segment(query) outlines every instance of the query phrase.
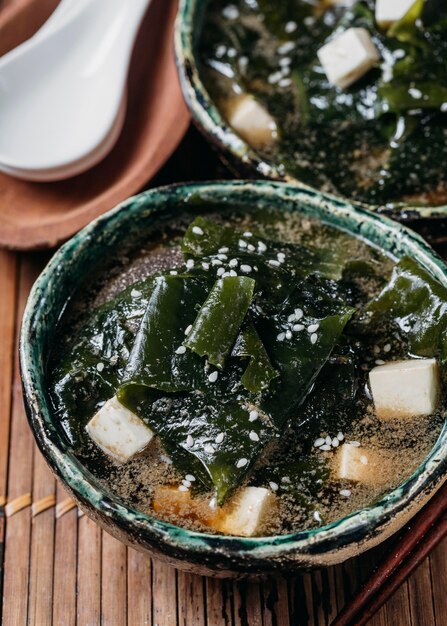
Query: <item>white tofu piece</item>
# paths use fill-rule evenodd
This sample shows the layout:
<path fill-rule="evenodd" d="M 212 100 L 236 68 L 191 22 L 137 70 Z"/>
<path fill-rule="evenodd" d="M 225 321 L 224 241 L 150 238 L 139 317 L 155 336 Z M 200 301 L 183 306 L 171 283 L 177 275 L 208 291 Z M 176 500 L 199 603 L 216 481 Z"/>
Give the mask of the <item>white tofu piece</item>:
<path fill-rule="evenodd" d="M 143 450 L 149 443 L 154 436 L 152 431 L 136 415 L 121 404 L 115 396 L 106 402 L 90 421 L 86 427 L 87 432 L 93 441 L 109 456 L 120 463 L 124 463 Z"/>
<path fill-rule="evenodd" d="M 328 80 L 333 84 L 344 89 L 359 79 L 370 69 L 375 65 L 380 58 L 378 51 L 372 40 L 368 31 L 363 28 L 349 28 L 319 49 L 317 54 L 322 66 L 326 73 Z"/>
<path fill-rule="evenodd" d="M 265 108 L 251 95 L 246 94 L 236 99 L 230 104 L 228 111 L 228 120 L 233 129 L 245 140 L 251 145 L 256 148 L 264 147 L 273 144 L 277 137 L 277 127 L 273 118 Z"/>
<path fill-rule="evenodd" d="M 221 532 L 228 534 L 239 536 L 249 537 L 261 534 L 267 520 L 269 514 L 271 514 L 276 504 L 276 497 L 269 489 L 258 487 L 247 487 L 242 489 L 228 505 L 228 511 L 220 521 L 217 529 Z"/>
<path fill-rule="evenodd" d="M 365 484 L 366 485 L 377 485 L 386 484 L 390 478 L 390 461 L 384 454 L 379 451 L 353 445 L 349 443 L 344 443 L 337 450 L 334 460 L 334 473 L 336 478 L 340 480 L 348 480 Z"/>
<path fill-rule="evenodd" d="M 414 417 L 431 415 L 436 410 L 440 392 L 440 376 L 439 367 L 435 359 L 410 359 L 390 362 L 384 365 L 380 365 L 372 369 L 369 375 L 369 382 L 377 416 L 381 419 L 387 419 L 395 417 Z"/>
<path fill-rule="evenodd" d="M 378 26 L 383 29 L 387 29 L 402 18 L 415 3 L 415 0 L 376 0 L 375 7 L 375 16 Z"/>

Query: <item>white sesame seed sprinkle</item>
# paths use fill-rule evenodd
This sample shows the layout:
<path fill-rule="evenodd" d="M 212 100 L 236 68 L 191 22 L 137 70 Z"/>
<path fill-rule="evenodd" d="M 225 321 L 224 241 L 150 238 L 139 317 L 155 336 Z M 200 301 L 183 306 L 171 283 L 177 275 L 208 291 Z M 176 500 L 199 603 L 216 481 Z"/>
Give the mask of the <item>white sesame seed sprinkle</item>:
<path fill-rule="evenodd" d="M 286 338 L 286 339 L 290 340 L 292 337 L 292 332 L 289 330 L 287 330 L 285 334 Z"/>
<path fill-rule="evenodd" d="M 386 353 L 390 352 L 391 348 L 392 347 L 390 343 L 387 343 L 384 347 L 383 349 L 385 353 Z"/>
<path fill-rule="evenodd" d="M 267 247 L 265 243 L 261 241 L 259 241 L 258 244 L 258 250 L 260 253 L 264 253 L 267 249 Z"/>
<path fill-rule="evenodd" d="M 272 73 L 267 77 L 268 84 L 275 84 L 279 82 L 281 80 L 282 76 L 282 72 L 281 71 L 277 71 Z"/>
<path fill-rule="evenodd" d="M 190 488 L 191 486 L 191 482 L 189 480 L 185 479 L 184 480 L 183 478 L 182 483 L 185 487 Z"/>
<path fill-rule="evenodd" d="M 219 276 L 222 276 L 225 272 L 225 268 L 221 267 L 219 267 L 216 273 L 218 277 Z"/>
<path fill-rule="evenodd" d="M 274 259 L 269 259 L 268 262 L 271 266 L 279 267 L 280 266 L 280 262 L 278 260 Z"/>
<path fill-rule="evenodd" d="M 185 479 L 191 482 L 194 482 L 196 480 L 195 476 L 191 474 L 187 474 L 185 477 Z"/>
<path fill-rule="evenodd" d="M 132 289 L 131 294 L 131 295 L 133 298 L 137 298 L 141 297 L 142 294 L 141 291 L 140 291 L 136 289 Z"/>
<path fill-rule="evenodd" d="M 218 259 L 222 261 L 226 261 L 228 258 L 226 254 L 221 253 L 220 252 L 217 256 Z"/>
<path fill-rule="evenodd" d="M 274 492 L 278 491 L 279 487 L 279 486 L 276 482 L 272 481 L 269 482 L 270 489 Z"/>
<path fill-rule="evenodd" d="M 105 367 L 103 362 L 98 362 L 96 366 L 96 368 L 98 372 L 102 372 L 104 370 L 104 366 Z"/>
<path fill-rule="evenodd" d="M 177 355 L 181 355 L 186 353 L 186 347 L 184 345 L 180 345 L 175 351 L 175 352 Z"/>
<path fill-rule="evenodd" d="M 318 335 L 315 333 L 313 333 L 310 337 L 311 344 L 313 344 L 313 345 L 317 342 L 318 338 Z"/>
<path fill-rule="evenodd" d="M 283 87 L 284 88 L 288 87 L 292 84 L 292 80 L 291 79 L 286 77 L 287 78 L 282 78 L 278 83 L 279 87 Z"/>
<path fill-rule="evenodd" d="M 289 476 L 284 476 L 281 478 L 281 482 L 284 483 L 290 483 L 291 481 Z"/>
<path fill-rule="evenodd" d="M 195 234 L 201 236 L 205 233 L 204 232 L 202 228 L 198 226 L 193 226 L 192 231 Z"/>
<path fill-rule="evenodd" d="M 376 359 L 375 362 L 376 365 L 384 365 L 385 363 L 385 361 L 381 359 Z"/>
<path fill-rule="evenodd" d="M 226 278 L 231 276 L 230 271 L 224 271 L 221 276 L 222 278 Z"/>
<path fill-rule="evenodd" d="M 332 438 L 330 436 L 326 436 L 325 441 L 325 442 L 327 445 L 331 445 L 332 442 Z"/>
<path fill-rule="evenodd" d="M 209 503 L 209 507 L 214 510 L 217 508 L 217 500 L 214 496 L 210 501 Z"/>
<path fill-rule="evenodd" d="M 202 267 L 204 270 L 208 270 L 210 266 L 211 265 L 207 262 L 202 262 Z"/>
<path fill-rule="evenodd" d="M 248 459 L 244 458 L 242 458 L 237 461 L 236 466 L 239 469 L 246 466 L 248 463 Z"/>
<path fill-rule="evenodd" d="M 290 41 L 286 42 L 280 46 L 279 46 L 277 50 L 278 54 L 283 55 L 287 54 L 292 51 L 295 47 L 295 43 L 293 41 Z"/>
<path fill-rule="evenodd" d="M 204 445 L 204 452 L 208 454 L 214 454 L 215 450 L 214 446 L 213 445 L 208 443 Z"/>
<path fill-rule="evenodd" d="M 341 496 L 346 497 L 350 497 L 351 493 L 351 490 L 347 489 L 341 489 L 339 492 Z"/>
<path fill-rule="evenodd" d="M 296 318 L 295 319 L 295 314 L 293 313 L 288 316 L 287 320 L 289 323 L 294 322 Z"/>
<path fill-rule="evenodd" d="M 237 273 L 235 270 L 231 269 L 229 272 L 229 276 L 233 277 L 237 277 L 238 274 Z"/>
<path fill-rule="evenodd" d="M 250 252 L 254 252 L 255 250 L 255 246 L 251 245 L 253 244 L 248 244 L 247 246 L 247 250 Z"/>
<path fill-rule="evenodd" d="M 337 435 L 337 438 L 339 441 L 343 441 L 344 439 L 344 434 L 340 431 Z"/>
<path fill-rule="evenodd" d="M 214 258 L 211 260 L 211 264 L 214 266 L 220 266 L 222 265 L 222 261 L 216 258 Z"/>
<path fill-rule="evenodd" d="M 253 233 L 250 231 L 245 231 L 243 234 L 244 237 L 248 237 L 248 238 L 253 236 Z"/>
<path fill-rule="evenodd" d="M 190 489 L 186 486 L 182 484 L 182 486 L 181 484 L 178 488 L 178 490 L 181 492 L 188 492 L 189 490 Z"/>
<path fill-rule="evenodd" d="M 192 325 L 190 325 L 185 329 L 184 334 L 187 335 L 191 332 L 192 328 Z"/>
<path fill-rule="evenodd" d="M 258 412 L 255 410 L 251 410 L 249 414 L 249 421 L 252 422 L 257 420 L 259 416 Z"/>
<path fill-rule="evenodd" d="M 292 329 L 294 332 L 298 332 L 304 330 L 305 326 L 302 324 L 295 324 Z"/>
<path fill-rule="evenodd" d="M 300 308 L 296 308 L 295 310 L 295 314 L 296 320 L 300 320 L 304 315 L 304 313 L 302 309 Z"/>
<path fill-rule="evenodd" d="M 277 335 L 277 340 L 281 342 L 284 341 L 285 337 L 286 337 L 286 333 L 284 332 L 282 332 Z"/>
<path fill-rule="evenodd" d="M 250 431 L 249 436 L 250 440 L 255 441 L 253 442 L 257 442 L 259 441 L 259 437 L 257 433 L 254 431 Z"/>
<path fill-rule="evenodd" d="M 337 437 L 334 437 L 332 440 L 332 447 L 338 447 L 340 442 L 339 441 Z"/>
<path fill-rule="evenodd" d="M 228 48 L 227 54 L 229 58 L 235 58 L 237 54 L 237 50 L 233 47 L 229 47 L 231 48 Z"/>
<path fill-rule="evenodd" d="M 186 444 L 188 448 L 189 448 L 193 447 L 195 442 L 194 441 L 193 437 L 190 435 L 188 435 L 186 440 Z"/>
<path fill-rule="evenodd" d="M 238 259 L 234 258 L 229 261 L 229 267 L 231 267 L 232 268 L 237 266 L 238 264 Z"/>
<path fill-rule="evenodd" d="M 317 323 L 313 324 L 312 324 L 307 327 L 307 332 L 311 334 L 316 332 L 319 328 L 319 324 Z"/>
<path fill-rule="evenodd" d="M 220 254 L 227 254 L 229 252 L 229 248 L 225 246 L 220 248 L 219 247 L 218 252 Z"/>
<path fill-rule="evenodd" d="M 219 371 L 215 370 L 208 376 L 208 380 L 213 383 L 217 381 L 218 376 L 218 372 Z"/>
<path fill-rule="evenodd" d="M 319 448 L 321 449 L 319 450 L 324 451 L 329 451 L 331 450 L 331 446 L 327 444 L 325 444 Z"/>
<path fill-rule="evenodd" d="M 246 264 L 242 264 L 240 267 L 240 270 L 245 273 L 250 273 L 252 271 L 252 267 L 250 265 Z"/>
<path fill-rule="evenodd" d="M 241 248 L 246 248 L 248 244 L 247 243 L 247 242 L 241 239 L 238 242 L 238 246 Z"/>
<path fill-rule="evenodd" d="M 278 254 L 277 252 L 277 259 L 280 263 L 284 263 L 286 258 L 284 253 L 283 252 L 279 252 Z"/>
<path fill-rule="evenodd" d="M 294 32 L 297 28 L 297 23 L 294 21 L 288 21 L 285 25 L 284 29 L 286 33 L 290 34 L 290 33 Z"/>
<path fill-rule="evenodd" d="M 322 519 L 320 514 L 319 511 L 314 511 L 313 514 L 313 519 L 318 522 L 321 523 Z"/>
<path fill-rule="evenodd" d="M 176 275 L 178 274 L 177 270 L 170 270 L 170 275 Z"/>
<path fill-rule="evenodd" d="M 215 55 L 217 58 L 221 58 L 226 54 L 227 48 L 226 46 L 221 44 L 222 45 L 218 45 L 216 49 Z"/>
<path fill-rule="evenodd" d="M 223 432 L 220 432 L 215 438 L 215 443 L 218 444 L 222 443 L 224 439 L 225 435 Z"/>
<path fill-rule="evenodd" d="M 236 20 L 239 16 L 239 9 L 234 5 L 230 4 L 223 8 L 222 13 L 223 17 L 229 20 Z"/>
<path fill-rule="evenodd" d="M 325 443 L 325 439 L 320 437 L 321 438 L 317 438 L 314 443 L 314 447 L 319 447 Z"/>
<path fill-rule="evenodd" d="M 186 262 L 186 267 L 188 270 L 194 268 L 194 266 L 195 264 L 193 259 L 188 259 Z"/>
<path fill-rule="evenodd" d="M 356 441 L 350 441 L 348 442 L 351 446 L 356 447 L 360 447 L 360 442 Z"/>

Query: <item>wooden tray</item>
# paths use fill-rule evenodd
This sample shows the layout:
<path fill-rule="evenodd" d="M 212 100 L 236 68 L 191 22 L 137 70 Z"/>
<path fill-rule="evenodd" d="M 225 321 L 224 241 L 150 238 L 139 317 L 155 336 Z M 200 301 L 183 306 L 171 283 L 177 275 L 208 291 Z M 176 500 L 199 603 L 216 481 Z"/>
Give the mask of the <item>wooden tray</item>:
<path fill-rule="evenodd" d="M 90 221 L 137 191 L 154 175 L 180 142 L 189 124 L 189 114 L 183 101 L 173 55 L 172 31 L 177 7 L 177 0 L 153 0 L 142 25 L 134 51 L 129 79 L 129 102 L 124 128 L 116 146 L 105 160 L 88 172 L 65 181 L 54 183 L 27 183 L 0 173 L 0 246 L 24 250 L 53 247 L 69 237 Z M 57 0 L 18 0 L 6 6 L 0 13 L 0 55 L 30 37 L 46 19 L 57 4 Z"/>

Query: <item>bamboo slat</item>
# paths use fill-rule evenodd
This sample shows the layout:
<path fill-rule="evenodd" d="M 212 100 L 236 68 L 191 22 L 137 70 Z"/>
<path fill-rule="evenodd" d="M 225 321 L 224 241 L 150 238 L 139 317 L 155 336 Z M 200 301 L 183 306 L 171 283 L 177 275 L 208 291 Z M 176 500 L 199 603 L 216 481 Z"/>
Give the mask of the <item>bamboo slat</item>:
<path fill-rule="evenodd" d="M 232 583 L 228 581 L 211 578 L 205 578 L 206 594 L 206 612 L 208 623 L 214 626 L 231 626 L 233 622 L 232 617 L 233 608 L 232 607 Z"/>
<path fill-rule="evenodd" d="M 152 565 L 153 569 L 152 584 L 153 622 L 153 626 L 171 626 L 177 624 L 177 574 L 175 569 L 161 562 L 154 560 Z"/>
<path fill-rule="evenodd" d="M 152 600 L 151 587 L 152 567 L 151 560 L 148 555 L 129 548 L 127 556 L 127 623 L 144 626 L 151 626 L 152 622 Z"/>
<path fill-rule="evenodd" d="M 127 588 L 127 550 L 126 546 L 108 534 L 103 531 L 102 542 L 102 553 L 101 606 L 101 622 L 103 626 L 125 626 L 127 623 L 127 604 L 126 600 Z"/>
<path fill-rule="evenodd" d="M 205 605 L 206 607 L 205 594 L 205 586 L 203 577 L 178 571 L 178 626 L 188 626 L 192 624 L 199 626 L 206 626 Z"/>
<path fill-rule="evenodd" d="M 77 589 L 77 626 L 88 626 L 100 624 L 101 606 L 101 575 L 102 571 L 101 562 L 101 553 L 102 533 L 98 526 L 86 516 L 78 520 Z"/>
<path fill-rule="evenodd" d="M 53 624 L 60 626 L 76 626 L 76 583 L 78 520 L 76 506 L 63 515 L 55 518 L 54 570 L 53 593 L 52 607 L 53 611 Z M 59 503 L 67 501 L 67 494 L 59 482 L 57 488 L 57 502 Z M 63 554 L 63 558 L 58 557 Z"/>

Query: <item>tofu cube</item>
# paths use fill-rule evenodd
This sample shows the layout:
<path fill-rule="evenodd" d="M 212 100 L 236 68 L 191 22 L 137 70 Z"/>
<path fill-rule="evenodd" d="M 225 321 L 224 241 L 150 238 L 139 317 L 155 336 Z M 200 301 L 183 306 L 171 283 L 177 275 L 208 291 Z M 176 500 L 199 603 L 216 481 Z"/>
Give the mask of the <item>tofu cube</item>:
<path fill-rule="evenodd" d="M 376 0 L 375 7 L 375 16 L 378 26 L 384 30 L 390 28 L 395 23 L 402 19 L 412 6 L 415 4 L 415 0 Z"/>
<path fill-rule="evenodd" d="M 391 466 L 390 461 L 384 454 L 379 451 L 353 445 L 349 443 L 345 443 L 338 448 L 334 461 L 334 473 L 336 478 L 340 480 L 348 480 L 365 484 L 366 485 L 379 485 L 389 483 Z"/>
<path fill-rule="evenodd" d="M 223 517 L 219 525 L 218 530 L 224 533 L 239 536 L 249 537 L 262 534 L 264 528 L 270 514 L 272 514 L 276 505 L 276 497 L 272 492 L 265 488 L 257 487 L 247 487 L 242 489 L 228 504 L 228 512 Z"/>
<path fill-rule="evenodd" d="M 87 432 L 96 445 L 102 449 L 104 453 L 120 463 L 124 463 L 143 450 L 149 443 L 153 437 L 153 432 L 136 415 L 121 404 L 115 396 L 106 402 L 90 421 L 86 427 Z"/>
<path fill-rule="evenodd" d="M 408 359 L 410 360 L 395 361 L 373 368 L 369 375 L 369 382 L 377 416 L 381 419 L 387 419 L 395 417 L 405 418 L 431 415 L 436 411 L 440 392 L 440 374 L 439 367 L 435 359 Z"/>
<path fill-rule="evenodd" d="M 368 31 L 363 28 L 350 28 L 345 31 L 323 46 L 317 53 L 322 66 L 326 73 L 329 82 L 341 88 L 346 88 L 363 76 L 369 70 L 375 65 L 380 58 L 378 51 L 374 44 Z"/>
<path fill-rule="evenodd" d="M 246 94 L 238 98 L 234 99 L 230 105 L 228 111 L 228 120 L 233 129 L 246 141 L 255 148 L 260 148 L 271 145 L 275 142 L 277 135 L 277 129 L 276 124 L 273 118 L 265 108 L 251 95 Z"/>

